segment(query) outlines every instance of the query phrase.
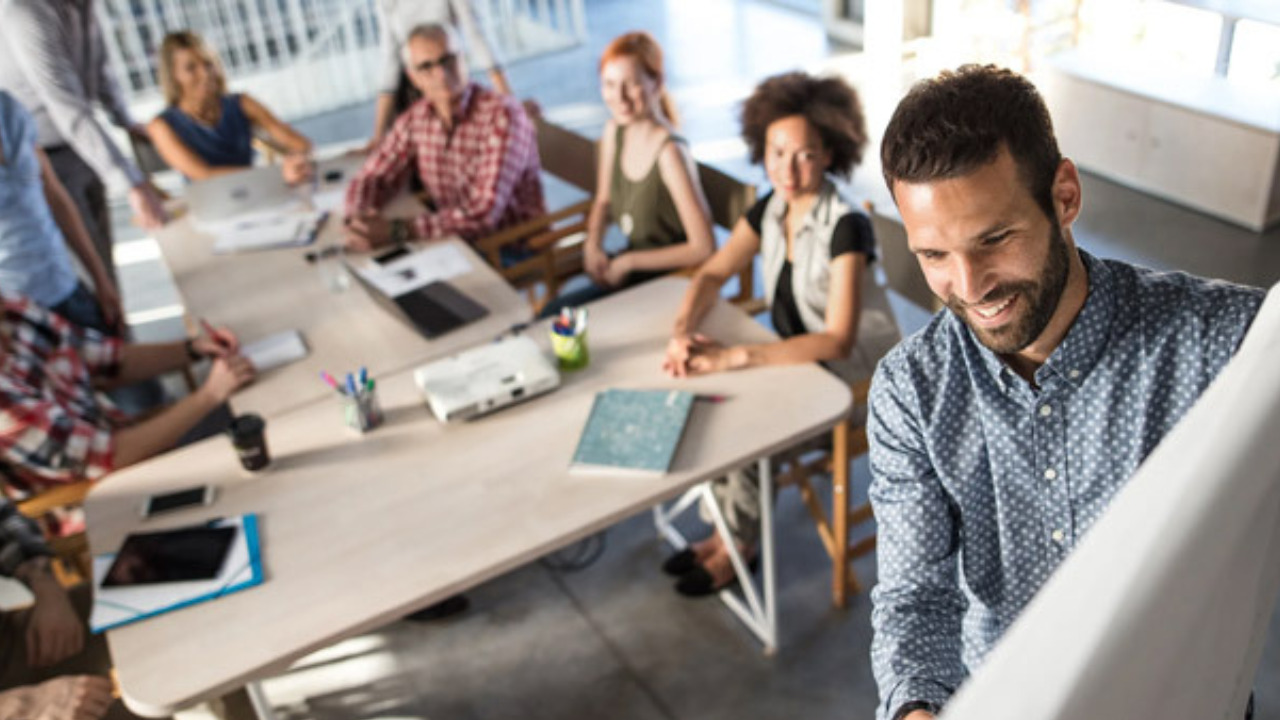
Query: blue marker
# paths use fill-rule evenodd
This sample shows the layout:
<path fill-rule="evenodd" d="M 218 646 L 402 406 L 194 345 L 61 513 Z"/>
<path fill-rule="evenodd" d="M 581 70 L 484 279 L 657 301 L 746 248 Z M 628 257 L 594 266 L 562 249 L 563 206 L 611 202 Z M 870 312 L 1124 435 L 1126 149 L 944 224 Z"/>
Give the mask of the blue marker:
<path fill-rule="evenodd" d="M 359 373 L 359 385 L 361 388 L 365 387 L 368 378 L 367 373 L 366 367 L 361 366 Z"/>
<path fill-rule="evenodd" d="M 346 385 L 348 389 L 349 393 L 352 397 L 357 397 L 357 389 L 355 383 L 354 377 L 351 373 L 347 373 L 346 378 Z"/>

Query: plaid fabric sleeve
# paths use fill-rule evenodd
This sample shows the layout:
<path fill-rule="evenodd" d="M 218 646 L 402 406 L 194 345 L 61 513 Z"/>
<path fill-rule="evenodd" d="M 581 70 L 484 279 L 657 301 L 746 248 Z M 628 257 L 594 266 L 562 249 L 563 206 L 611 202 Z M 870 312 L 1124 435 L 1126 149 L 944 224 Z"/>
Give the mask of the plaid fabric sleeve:
<path fill-rule="evenodd" d="M 4 496 L 0 494 L 0 575 L 12 577 L 18 567 L 33 557 L 48 556 L 52 554 L 35 522 L 19 513 L 16 507 Z"/>
<path fill-rule="evenodd" d="M 10 397 L 0 398 L 0 459 L 23 470 L 25 475 L 54 484 L 100 478 L 112 470 L 115 446 L 114 430 L 104 422 L 100 425 L 77 418 L 60 405 L 42 397 Z"/>
<path fill-rule="evenodd" d="M 438 212 L 421 215 L 414 222 L 417 237 L 434 238 L 454 234 L 470 238 L 481 236 L 494 230 L 511 202 L 516 185 L 536 152 L 536 133 L 532 122 L 516 101 L 505 102 L 496 114 L 483 142 L 469 149 L 474 155 L 475 176 L 464 203 Z"/>
<path fill-rule="evenodd" d="M 345 209 L 348 218 L 358 213 L 379 210 L 404 186 L 417 154 L 414 145 L 414 126 L 422 122 L 422 107 L 414 107 L 400 116 L 378 146 L 373 150 L 347 189 Z"/>
<path fill-rule="evenodd" d="M 66 323 L 66 332 L 91 375 L 112 377 L 119 373 L 123 355 L 123 341 L 118 338 L 109 337 L 92 328 L 84 328 Z"/>

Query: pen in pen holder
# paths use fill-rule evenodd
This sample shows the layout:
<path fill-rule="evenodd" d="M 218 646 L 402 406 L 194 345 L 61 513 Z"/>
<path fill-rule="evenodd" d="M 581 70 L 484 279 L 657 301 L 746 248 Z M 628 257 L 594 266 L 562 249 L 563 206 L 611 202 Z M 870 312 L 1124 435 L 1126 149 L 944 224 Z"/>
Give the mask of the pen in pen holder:
<path fill-rule="evenodd" d="M 565 308 L 552 324 L 550 330 L 550 338 L 553 350 L 561 370 L 572 371 L 584 368 L 589 364 L 590 357 L 587 342 L 587 310 L 583 308 Z"/>
<path fill-rule="evenodd" d="M 377 398 L 375 381 L 367 378 L 366 371 L 362 368 L 359 375 L 359 381 L 351 374 L 347 375 L 346 387 L 339 389 L 344 422 L 349 427 L 363 433 L 378 427 L 383 421 L 383 414 Z M 336 382 L 331 384 L 337 387 Z"/>

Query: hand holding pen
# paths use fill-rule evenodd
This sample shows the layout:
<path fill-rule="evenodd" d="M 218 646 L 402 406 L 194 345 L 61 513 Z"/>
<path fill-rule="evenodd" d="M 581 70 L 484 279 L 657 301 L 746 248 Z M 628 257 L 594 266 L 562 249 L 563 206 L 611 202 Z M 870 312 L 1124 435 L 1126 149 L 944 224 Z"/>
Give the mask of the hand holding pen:
<path fill-rule="evenodd" d="M 235 334 L 229 329 L 225 327 L 215 328 L 202 318 L 199 322 L 203 332 L 192 341 L 193 348 L 205 357 L 221 358 L 239 354 L 240 344 Z"/>

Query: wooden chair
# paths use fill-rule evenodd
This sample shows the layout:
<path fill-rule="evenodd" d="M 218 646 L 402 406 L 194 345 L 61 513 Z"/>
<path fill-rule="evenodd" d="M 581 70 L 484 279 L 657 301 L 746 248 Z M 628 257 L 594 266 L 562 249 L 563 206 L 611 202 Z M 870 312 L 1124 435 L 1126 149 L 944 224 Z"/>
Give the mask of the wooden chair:
<path fill-rule="evenodd" d="M 554 298 L 565 280 L 583 271 L 583 255 L 587 218 L 595 191 L 596 145 L 590 139 L 537 117 L 535 122 L 540 160 L 543 171 L 586 193 L 587 198 L 495 233 L 478 241 L 474 246 L 512 286 L 525 292 L 536 314 L 550 299 Z M 502 255 L 504 247 L 518 251 L 525 258 L 504 267 Z"/>
<path fill-rule="evenodd" d="M 931 314 L 943 306 L 930 289 L 917 261 L 910 251 L 905 230 L 900 220 L 877 213 L 874 204 L 869 201 L 863 204 L 872 221 L 873 228 L 882 256 L 882 261 L 889 287 L 906 299 Z"/>
<path fill-rule="evenodd" d="M 821 541 L 832 562 L 832 599 L 835 607 L 843 609 L 850 593 L 859 593 L 864 589 L 852 567 L 853 561 L 872 552 L 876 546 L 875 533 L 850 542 L 851 528 L 874 519 L 870 503 L 863 503 L 851 508 L 850 465 L 852 459 L 867 452 L 869 447 L 864 424 L 855 424 L 852 418 L 846 418 L 834 427 L 831 451 L 814 451 L 785 454 L 779 459 L 782 469 L 776 480 L 777 487 L 796 486 L 806 507 L 814 522 Z M 832 479 L 832 512 L 829 518 L 811 483 L 813 476 L 829 473 Z M 870 379 L 853 384 L 855 415 L 860 414 L 858 408 L 865 408 L 870 384 Z"/>
<path fill-rule="evenodd" d="M 54 554 L 54 568 L 59 581 L 66 587 L 81 581 L 92 581 L 92 566 L 86 534 L 80 533 L 46 538 Z M 38 521 L 52 511 L 64 508 L 80 508 L 93 485 L 92 481 L 84 480 L 54 487 L 16 503 L 17 509 L 24 515 Z"/>
<path fill-rule="evenodd" d="M 743 182 L 721 171 L 701 163 L 697 163 L 700 184 L 707 199 L 713 224 L 730 233 L 736 224 L 756 202 L 757 191 L 754 186 Z M 764 299 L 755 297 L 754 260 L 738 273 L 738 291 L 730 300 L 750 315 L 757 315 L 765 309 Z M 678 274 L 692 275 L 697 269 L 688 269 Z"/>

